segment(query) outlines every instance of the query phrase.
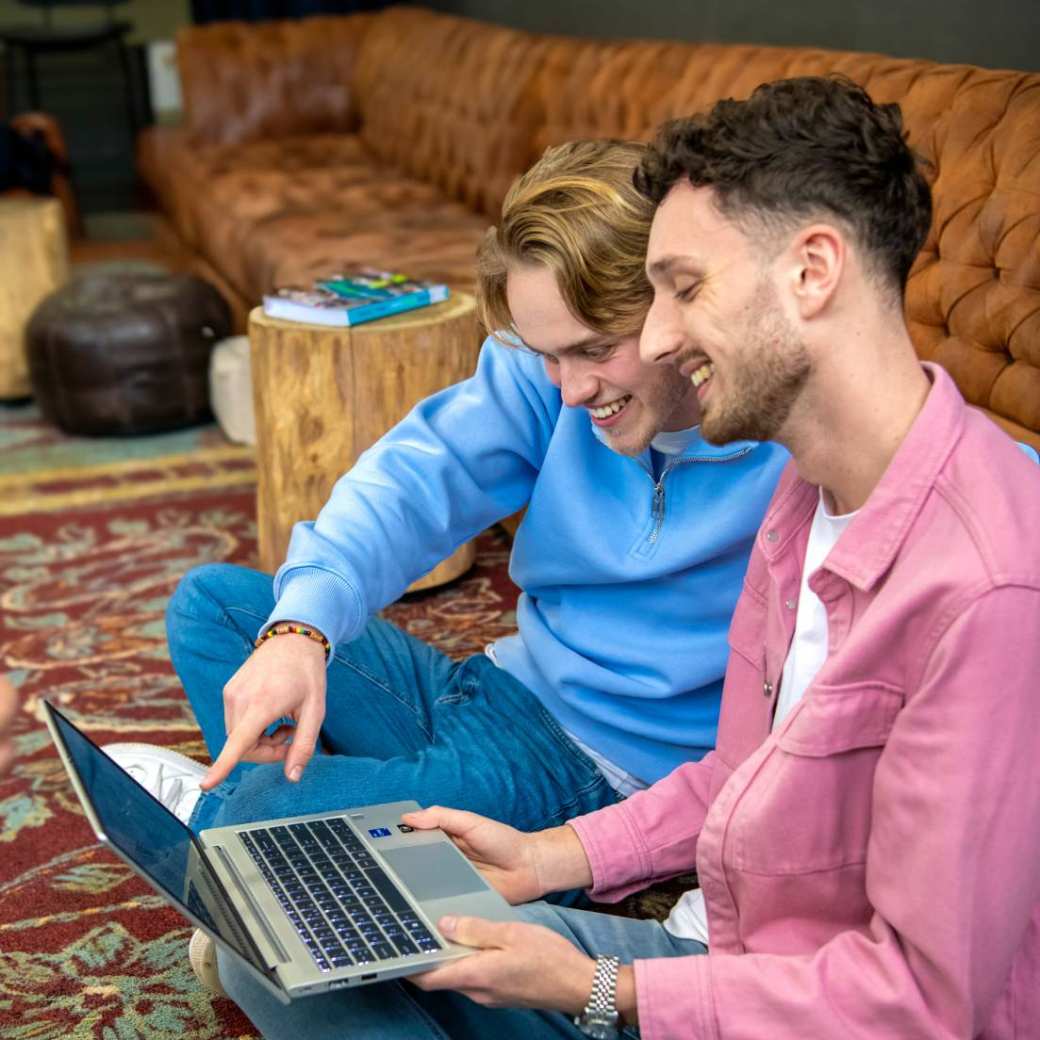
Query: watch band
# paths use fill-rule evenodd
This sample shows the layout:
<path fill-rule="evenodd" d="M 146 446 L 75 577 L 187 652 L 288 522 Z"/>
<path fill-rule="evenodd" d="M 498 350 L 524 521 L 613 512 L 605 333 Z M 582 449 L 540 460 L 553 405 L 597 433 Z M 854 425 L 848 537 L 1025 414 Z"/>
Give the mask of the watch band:
<path fill-rule="evenodd" d="M 599 956 L 596 960 L 596 966 L 591 993 L 587 1005 L 573 1021 L 583 1034 L 595 1040 L 611 1040 L 618 1036 L 619 1013 L 616 1008 L 616 991 L 620 960 L 617 956 Z"/>

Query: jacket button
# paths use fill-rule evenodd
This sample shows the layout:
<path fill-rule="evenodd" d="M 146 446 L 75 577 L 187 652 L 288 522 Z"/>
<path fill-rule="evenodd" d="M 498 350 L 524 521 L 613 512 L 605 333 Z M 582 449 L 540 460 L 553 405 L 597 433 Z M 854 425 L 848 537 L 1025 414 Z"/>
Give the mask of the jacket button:
<path fill-rule="evenodd" d="M 766 698 L 770 698 L 773 693 L 773 685 L 770 681 L 766 680 L 763 684 L 763 694 Z"/>
<path fill-rule="evenodd" d="M 796 601 L 792 599 L 788 599 L 785 601 L 785 605 L 788 610 L 794 610 L 797 605 Z"/>
<path fill-rule="evenodd" d="M 767 541 L 771 543 L 775 543 L 778 539 L 778 533 L 774 530 L 769 530 L 765 536 Z"/>

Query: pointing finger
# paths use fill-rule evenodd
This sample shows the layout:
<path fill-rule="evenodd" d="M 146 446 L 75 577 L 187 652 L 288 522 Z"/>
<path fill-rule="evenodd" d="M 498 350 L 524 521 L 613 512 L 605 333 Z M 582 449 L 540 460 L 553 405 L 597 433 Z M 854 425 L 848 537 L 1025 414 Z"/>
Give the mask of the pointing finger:
<path fill-rule="evenodd" d="M 227 778 L 234 767 L 250 752 L 257 748 L 258 739 L 266 724 L 261 724 L 258 728 L 251 725 L 248 720 L 244 720 L 241 724 L 229 734 L 223 748 L 217 758 L 199 784 L 203 791 L 207 791 Z"/>

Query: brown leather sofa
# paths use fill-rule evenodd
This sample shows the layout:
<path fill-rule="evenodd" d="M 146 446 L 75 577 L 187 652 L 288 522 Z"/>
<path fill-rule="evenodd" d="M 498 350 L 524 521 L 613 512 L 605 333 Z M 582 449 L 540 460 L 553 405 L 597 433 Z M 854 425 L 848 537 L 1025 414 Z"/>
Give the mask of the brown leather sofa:
<path fill-rule="evenodd" d="M 935 225 L 910 277 L 906 308 L 919 355 L 944 364 L 965 395 L 1017 438 L 1040 448 L 1040 75 L 824 50 L 652 41 L 603 41 L 531 34 L 417 8 L 393 7 L 381 13 L 266 24 L 226 23 L 182 30 L 177 41 L 185 105 L 184 126 L 152 129 L 140 138 L 139 163 L 191 268 L 214 281 L 231 301 L 239 326 L 263 292 L 356 262 L 386 264 L 463 287 L 471 285 L 473 250 L 513 178 L 552 144 L 583 137 L 648 138 L 660 121 L 707 107 L 721 96 L 745 97 L 759 82 L 792 75 L 840 72 L 865 85 L 876 100 L 900 102 L 913 146 L 934 165 Z"/>

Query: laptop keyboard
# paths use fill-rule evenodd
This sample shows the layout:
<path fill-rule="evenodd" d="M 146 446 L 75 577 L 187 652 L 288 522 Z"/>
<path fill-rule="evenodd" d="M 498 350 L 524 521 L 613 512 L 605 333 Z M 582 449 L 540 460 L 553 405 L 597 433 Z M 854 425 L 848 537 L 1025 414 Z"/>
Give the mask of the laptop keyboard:
<path fill-rule="evenodd" d="M 321 971 L 328 971 L 442 949 L 441 945 L 345 821 L 334 819 L 309 821 L 239 832 L 240 838 Z"/>

